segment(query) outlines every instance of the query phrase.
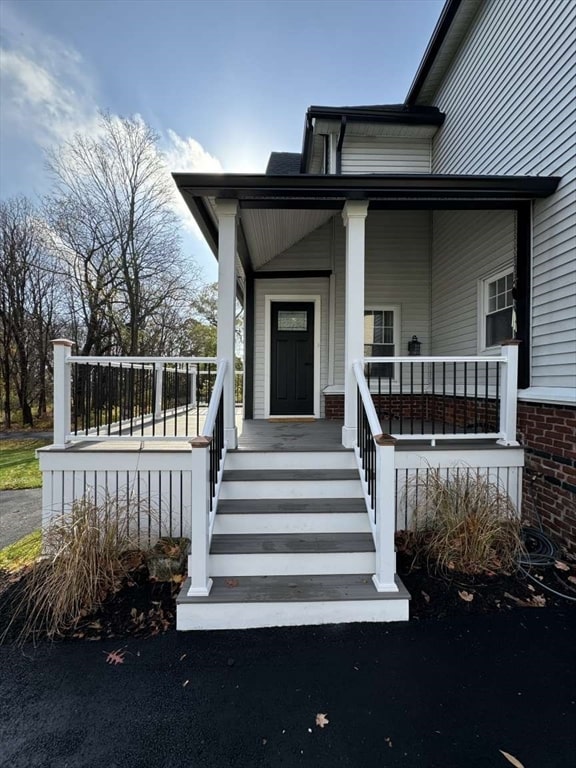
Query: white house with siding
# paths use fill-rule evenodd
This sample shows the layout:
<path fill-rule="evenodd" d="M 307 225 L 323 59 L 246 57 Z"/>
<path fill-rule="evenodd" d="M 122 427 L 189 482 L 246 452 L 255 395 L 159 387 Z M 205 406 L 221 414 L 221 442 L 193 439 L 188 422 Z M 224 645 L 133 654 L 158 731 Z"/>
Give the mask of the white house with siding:
<path fill-rule="evenodd" d="M 188 578 L 178 604 L 179 629 L 408 619 L 409 596 L 395 573 L 394 532 L 410 525 L 416 487 L 421 493 L 430 469 L 483 473 L 511 499 L 519 512 L 537 513 L 568 544 L 576 542 L 576 251 L 576 194 L 573 6 L 548 0 L 448 0 L 404 104 L 308 108 L 301 153 L 272 153 L 266 174 L 174 174 L 174 180 L 219 262 L 218 359 L 116 360 L 71 357 L 65 342 L 56 345 L 58 427 L 53 447 L 41 453 L 45 519 L 84 494 L 128 495 L 155 508 L 160 530 L 192 538 Z M 241 418 L 235 393 L 235 301 L 245 306 L 244 381 Z M 532 490 L 528 502 L 522 492 L 524 463 Z"/>

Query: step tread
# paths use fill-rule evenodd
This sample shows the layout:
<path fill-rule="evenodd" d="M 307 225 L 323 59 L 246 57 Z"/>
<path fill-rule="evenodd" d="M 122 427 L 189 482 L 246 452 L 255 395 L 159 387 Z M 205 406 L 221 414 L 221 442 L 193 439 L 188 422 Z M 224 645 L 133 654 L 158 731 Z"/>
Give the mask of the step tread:
<path fill-rule="evenodd" d="M 183 587 L 177 599 L 178 604 L 197 603 L 244 603 L 267 602 L 303 602 L 410 599 L 410 595 L 400 579 L 396 578 L 399 592 L 377 592 L 369 574 L 336 575 L 306 576 L 240 576 L 236 578 L 226 577 L 215 577 L 209 596 L 188 597 L 189 579 L 184 582 Z"/>
<path fill-rule="evenodd" d="M 223 482 L 252 481 L 282 481 L 286 482 L 303 481 L 324 481 L 347 480 L 359 480 L 359 474 L 357 469 L 341 469 L 329 470 L 323 469 L 319 470 L 315 469 L 291 469 L 287 470 L 269 469 L 251 469 L 249 470 L 225 470 L 223 476 Z"/>
<path fill-rule="evenodd" d="M 302 513 L 322 514 L 329 513 L 366 513 L 366 505 L 363 498 L 320 498 L 270 499 L 239 499 L 219 500 L 217 514 L 279 514 Z"/>
<path fill-rule="evenodd" d="M 269 534 L 213 534 L 210 553 L 214 555 L 251 554 L 279 554 L 362 552 L 374 552 L 374 543 L 371 533 L 332 533 L 286 534 L 273 533 Z"/>

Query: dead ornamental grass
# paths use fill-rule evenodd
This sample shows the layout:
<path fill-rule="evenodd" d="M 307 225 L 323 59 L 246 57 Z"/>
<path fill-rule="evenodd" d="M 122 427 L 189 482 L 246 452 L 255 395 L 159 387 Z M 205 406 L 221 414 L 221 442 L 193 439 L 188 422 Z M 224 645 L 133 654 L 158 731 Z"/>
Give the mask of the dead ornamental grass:
<path fill-rule="evenodd" d="M 520 533 L 521 527 L 519 516 L 508 495 L 494 482 L 470 467 L 454 467 L 447 470 L 428 468 L 425 479 L 418 478 L 408 490 L 414 508 L 414 531 L 416 551 L 425 559 L 431 569 L 442 572 L 455 571 L 471 574 L 498 571 L 511 572 L 517 569 L 517 559 L 522 546 Z"/>
<path fill-rule="evenodd" d="M 130 507 L 120 505 L 113 499 L 97 504 L 89 500 L 82 500 L 74 503 L 69 513 L 56 517 L 44 535 L 43 548 L 45 554 L 31 567 L 17 600 L 12 606 L 12 621 L 0 641 L 6 636 L 12 624 L 22 627 L 18 632 L 18 642 L 22 643 L 43 636 L 54 638 L 61 636 L 75 626 L 80 619 L 97 609 L 108 594 L 116 588 L 127 574 L 122 555 L 128 551 L 143 545 L 138 539 L 138 512 L 130 513 Z"/>

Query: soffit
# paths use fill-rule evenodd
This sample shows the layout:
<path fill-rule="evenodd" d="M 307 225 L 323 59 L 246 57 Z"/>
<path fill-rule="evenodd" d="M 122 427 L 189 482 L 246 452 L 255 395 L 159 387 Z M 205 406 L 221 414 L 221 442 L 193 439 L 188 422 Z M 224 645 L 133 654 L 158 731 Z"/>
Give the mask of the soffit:
<path fill-rule="evenodd" d="M 463 41 L 468 33 L 473 20 L 482 4 L 482 0 L 462 0 L 437 53 L 433 54 L 430 49 L 434 41 L 434 35 L 431 40 L 410 90 L 406 102 L 421 105 L 429 105 L 433 103 L 434 97 L 446 74 L 457 54 Z M 416 90 L 415 85 L 424 66 L 430 67 L 420 87 Z M 431 63 L 427 63 L 429 55 L 434 57 Z"/>
<path fill-rule="evenodd" d="M 276 208 L 272 209 L 243 209 L 241 213 L 241 220 L 251 257 L 253 269 L 259 269 L 275 257 L 296 243 L 330 219 L 334 214 L 334 210 L 323 210 L 287 209 Z"/>
<path fill-rule="evenodd" d="M 437 125 L 402 125 L 404 124 L 357 122 L 347 122 L 345 136 L 353 136 L 383 138 L 430 138 L 434 136 L 438 129 Z M 331 120 L 317 119 L 314 125 L 315 134 L 325 134 L 329 133 L 338 134 L 340 130 L 340 122 Z"/>

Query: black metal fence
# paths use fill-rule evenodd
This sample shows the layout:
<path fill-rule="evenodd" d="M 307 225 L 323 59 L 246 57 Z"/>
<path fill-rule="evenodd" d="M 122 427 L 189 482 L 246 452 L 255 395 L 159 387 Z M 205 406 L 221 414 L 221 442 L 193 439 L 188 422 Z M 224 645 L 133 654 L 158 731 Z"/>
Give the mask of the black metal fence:
<path fill-rule="evenodd" d="M 118 436 L 186 436 L 199 434 L 212 393 L 217 371 L 217 362 L 195 361 L 174 362 L 168 361 L 117 361 L 108 359 L 84 361 L 72 359 L 71 368 L 71 432 L 73 436 L 95 437 Z M 237 387 L 242 398 L 242 378 Z"/>
<path fill-rule="evenodd" d="M 387 363 L 387 370 L 379 359 L 366 359 L 365 369 L 366 379 L 378 417 L 384 432 L 403 435 L 426 434 L 497 434 L 499 430 L 501 387 L 500 361 L 496 358 L 451 360 L 435 359 L 395 359 Z"/>

